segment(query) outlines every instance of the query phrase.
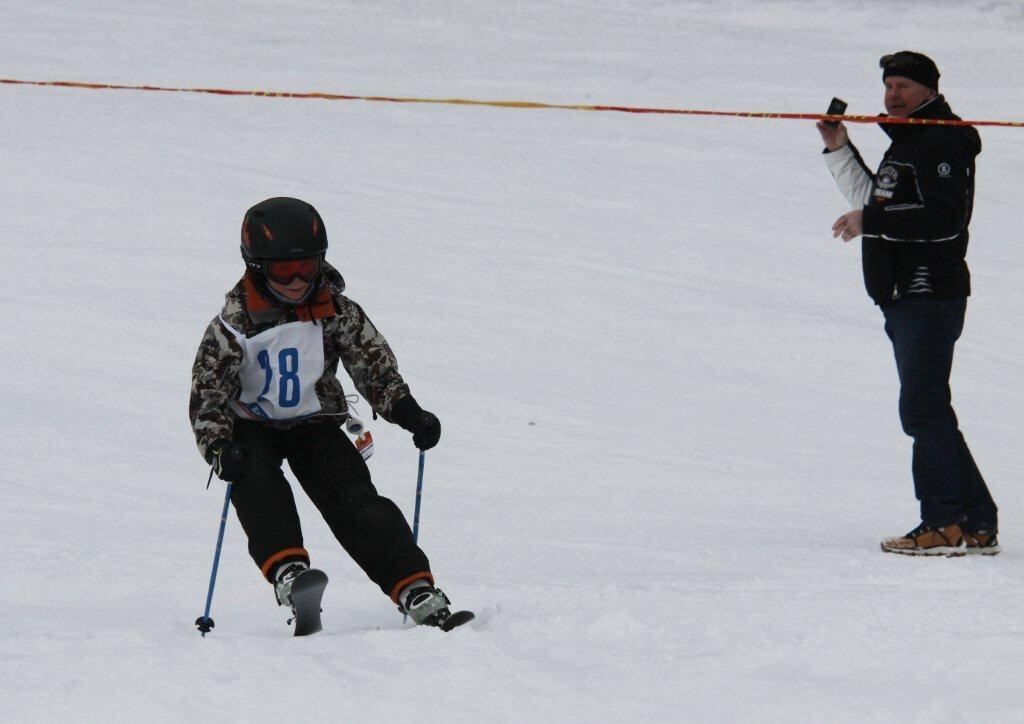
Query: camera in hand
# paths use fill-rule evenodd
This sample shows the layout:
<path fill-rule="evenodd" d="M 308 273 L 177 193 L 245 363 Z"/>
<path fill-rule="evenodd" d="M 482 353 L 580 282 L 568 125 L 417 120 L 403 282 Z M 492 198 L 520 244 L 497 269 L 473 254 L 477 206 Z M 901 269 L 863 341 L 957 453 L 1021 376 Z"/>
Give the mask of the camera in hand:
<path fill-rule="evenodd" d="M 839 98 L 833 97 L 833 98 L 826 112 L 827 115 L 843 115 L 847 107 L 847 103 Z M 840 123 L 837 121 L 824 121 L 825 124 L 831 127 L 837 127 Z"/>

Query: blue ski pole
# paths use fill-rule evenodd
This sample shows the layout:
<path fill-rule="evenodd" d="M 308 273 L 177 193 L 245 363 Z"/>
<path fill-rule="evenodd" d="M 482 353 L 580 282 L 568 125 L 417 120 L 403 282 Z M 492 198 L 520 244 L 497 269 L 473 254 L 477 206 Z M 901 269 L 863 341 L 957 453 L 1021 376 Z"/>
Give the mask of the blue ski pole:
<path fill-rule="evenodd" d="M 421 450 L 419 453 L 418 472 L 414 515 L 413 534 L 414 544 L 418 543 L 418 532 L 421 502 L 425 456 L 425 451 Z M 407 619 L 407 614 L 403 614 L 403 624 Z"/>
<path fill-rule="evenodd" d="M 418 542 L 418 532 L 420 512 L 425 458 L 425 451 L 420 450 L 419 455 L 418 470 L 413 531 L 414 544 Z"/>
<path fill-rule="evenodd" d="M 226 486 L 225 498 L 221 518 L 216 548 L 209 585 L 204 615 L 198 618 L 195 623 L 203 638 L 207 633 L 214 628 L 214 621 L 209 617 L 214 588 L 219 564 L 219 560 L 224 536 L 229 504 L 231 496 L 232 483 L 228 482 Z"/>

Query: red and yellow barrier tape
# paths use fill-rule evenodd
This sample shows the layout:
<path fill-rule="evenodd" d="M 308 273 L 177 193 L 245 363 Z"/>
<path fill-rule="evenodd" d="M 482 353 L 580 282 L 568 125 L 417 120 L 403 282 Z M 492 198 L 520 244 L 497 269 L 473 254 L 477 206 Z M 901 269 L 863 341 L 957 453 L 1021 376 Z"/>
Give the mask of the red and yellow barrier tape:
<path fill-rule="evenodd" d="M 708 116 L 789 120 L 840 120 L 853 123 L 878 123 L 882 118 L 878 116 L 855 115 L 833 116 L 822 114 L 734 111 L 719 111 L 669 108 L 649 108 L 628 106 L 540 103 L 542 102 L 479 100 L 454 98 L 446 99 L 352 95 L 317 92 L 301 92 L 173 87 L 76 82 L 72 81 L 43 81 L 0 78 L 0 84 L 54 87 L 96 90 L 123 90 L 262 97 L 268 98 L 336 100 L 420 104 L 439 104 L 524 109 L 547 109 L 645 114 Z M 1023 121 L 954 120 L 885 117 L 885 123 L 898 124 L 967 126 L 1024 127 Z"/>

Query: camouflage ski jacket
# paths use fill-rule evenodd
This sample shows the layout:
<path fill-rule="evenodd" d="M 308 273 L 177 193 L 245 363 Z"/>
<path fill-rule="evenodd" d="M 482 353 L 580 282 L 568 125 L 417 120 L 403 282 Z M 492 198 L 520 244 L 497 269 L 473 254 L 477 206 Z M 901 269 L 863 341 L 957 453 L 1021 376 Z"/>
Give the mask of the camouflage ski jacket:
<path fill-rule="evenodd" d="M 338 416 L 340 422 L 348 412 L 344 389 L 336 376 L 339 360 L 353 381 L 358 392 L 379 415 L 390 422 L 393 405 L 411 392 L 399 373 L 393 351 L 359 305 L 344 295 L 344 278 L 332 267 L 325 263 L 323 284 L 313 299 L 297 307 L 285 308 L 270 304 L 258 290 L 256 280 L 248 273 L 228 292 L 222 313 L 211 321 L 200 344 L 192 370 L 189 415 L 200 453 L 206 458 L 209 446 L 218 439 L 231 440 L 235 417 L 257 419 L 269 425 L 288 428 L 315 417 Z M 301 335 L 310 354 L 302 353 L 310 377 L 302 388 L 311 390 L 299 404 L 299 347 L 287 346 L 283 349 L 250 344 L 255 340 L 280 337 Z"/>

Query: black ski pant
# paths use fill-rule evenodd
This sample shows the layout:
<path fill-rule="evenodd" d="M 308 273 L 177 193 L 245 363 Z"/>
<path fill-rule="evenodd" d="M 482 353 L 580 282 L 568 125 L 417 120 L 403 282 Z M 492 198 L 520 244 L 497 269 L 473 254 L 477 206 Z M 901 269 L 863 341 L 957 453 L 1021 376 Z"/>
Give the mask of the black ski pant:
<path fill-rule="evenodd" d="M 941 526 L 962 521 L 967 530 L 996 532 L 997 528 L 997 508 L 967 445 L 952 407 L 949 383 L 955 344 L 963 329 L 967 299 L 906 298 L 881 304 L 885 319 L 885 330 L 893 345 L 900 385 L 899 412 L 904 432 L 913 438 L 912 470 L 916 496 L 921 504 L 921 521 L 927 524 Z"/>
<path fill-rule="evenodd" d="M 296 560 L 310 562 L 304 546 L 300 523 L 291 487 L 280 468 L 285 459 L 302 488 L 320 512 L 342 547 L 378 586 L 394 600 L 403 586 L 419 578 L 432 579 L 427 557 L 414 542 L 412 532 L 402 513 L 392 501 L 379 495 L 372 483 L 367 465 L 351 441 L 334 420 L 316 420 L 286 430 L 241 419 L 235 420 L 233 440 L 245 449 L 249 464 L 242 478 L 233 485 L 231 499 L 247 538 L 250 555 L 267 579 L 272 581 L 277 566 Z"/>

